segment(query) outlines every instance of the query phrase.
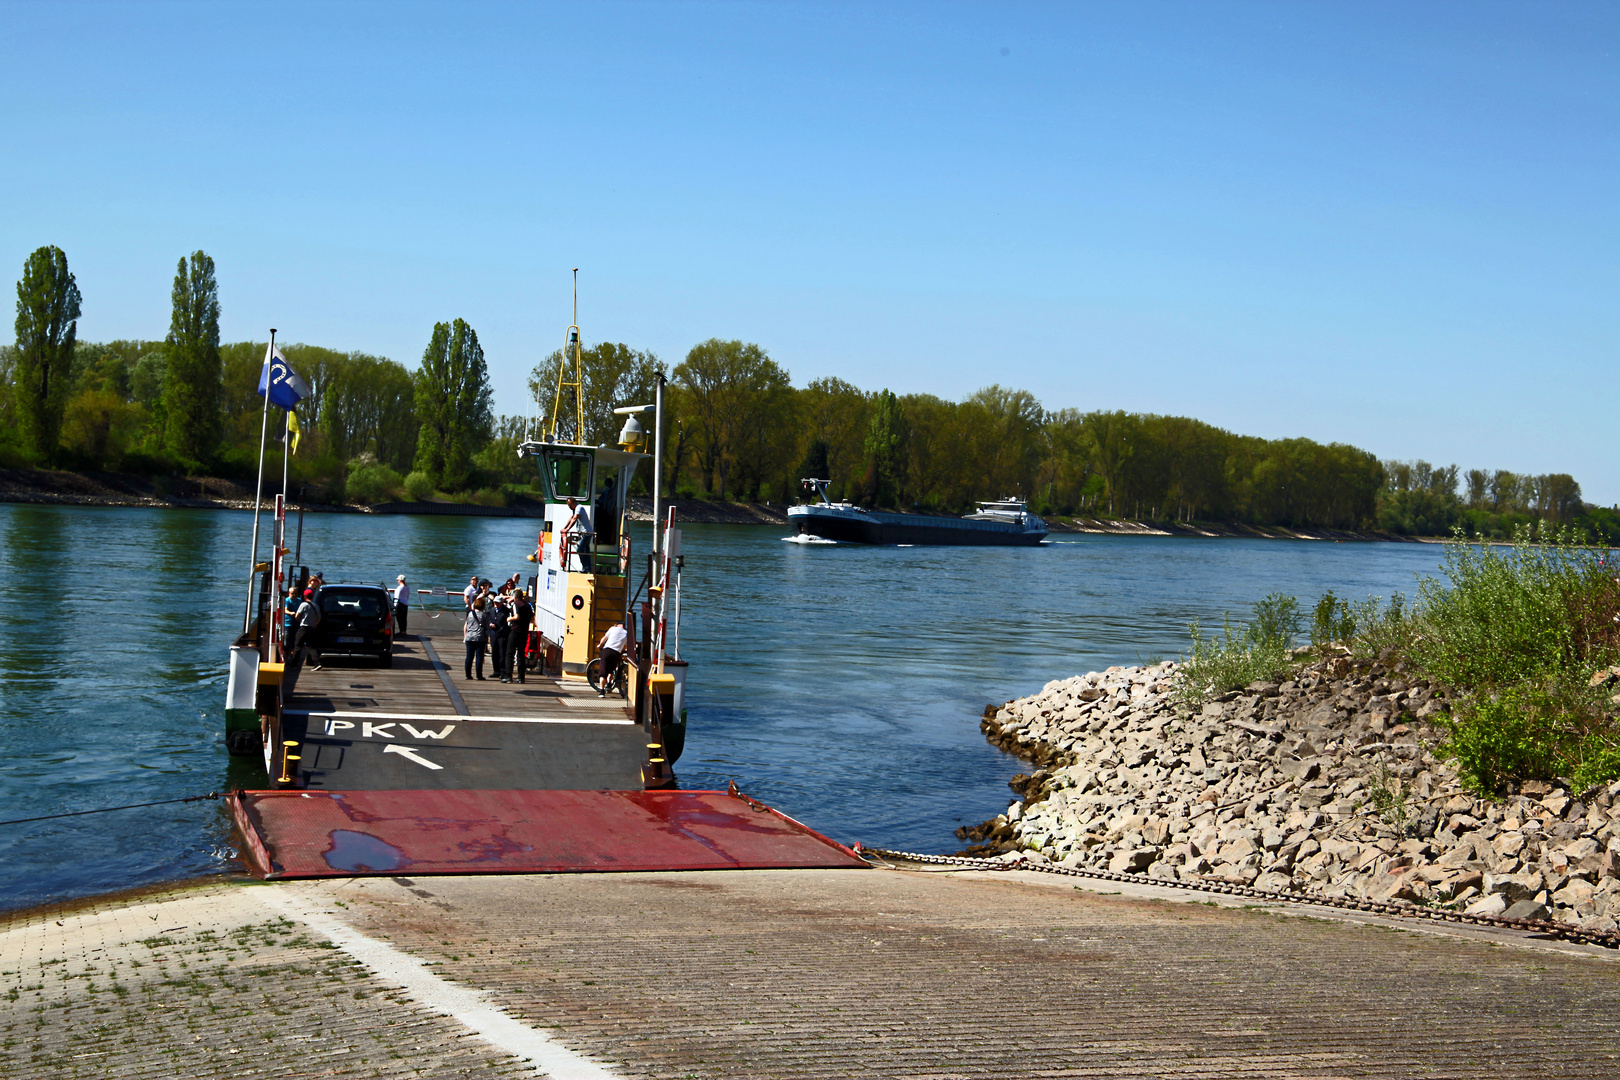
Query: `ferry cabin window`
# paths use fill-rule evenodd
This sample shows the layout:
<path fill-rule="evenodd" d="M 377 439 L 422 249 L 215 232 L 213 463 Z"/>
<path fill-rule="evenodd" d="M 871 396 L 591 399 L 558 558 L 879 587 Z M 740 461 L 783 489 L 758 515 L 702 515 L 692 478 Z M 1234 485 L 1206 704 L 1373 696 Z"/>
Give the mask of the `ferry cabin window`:
<path fill-rule="evenodd" d="M 553 501 L 562 501 L 571 496 L 586 501 L 590 496 L 591 456 L 587 454 L 561 453 L 553 451 L 545 454 L 543 467 Z"/>

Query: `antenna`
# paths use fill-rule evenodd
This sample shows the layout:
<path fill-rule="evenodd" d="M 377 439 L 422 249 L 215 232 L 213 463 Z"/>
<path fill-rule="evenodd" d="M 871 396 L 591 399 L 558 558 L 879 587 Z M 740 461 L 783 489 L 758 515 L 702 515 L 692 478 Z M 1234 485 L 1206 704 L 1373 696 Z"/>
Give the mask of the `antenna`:
<path fill-rule="evenodd" d="M 558 378 L 549 430 L 548 441 L 558 441 L 558 427 L 562 414 L 562 401 L 565 388 L 574 391 L 574 426 L 573 439 L 576 444 L 585 444 L 585 421 L 583 396 L 582 347 L 577 319 L 577 282 L 578 268 L 574 268 L 573 305 L 574 322 L 569 326 L 559 365 Z M 568 366 L 571 353 L 575 369 L 570 380 Z"/>

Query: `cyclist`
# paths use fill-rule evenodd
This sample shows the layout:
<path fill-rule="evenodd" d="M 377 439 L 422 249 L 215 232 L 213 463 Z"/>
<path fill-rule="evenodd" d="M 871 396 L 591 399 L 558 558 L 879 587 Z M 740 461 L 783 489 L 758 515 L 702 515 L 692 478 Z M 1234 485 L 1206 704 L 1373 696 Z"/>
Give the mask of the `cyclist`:
<path fill-rule="evenodd" d="M 628 633 L 623 622 L 619 621 L 613 624 L 603 635 L 598 644 L 601 666 L 601 679 L 598 689 L 599 696 L 605 697 L 609 686 L 616 680 L 625 647 L 628 641 Z"/>

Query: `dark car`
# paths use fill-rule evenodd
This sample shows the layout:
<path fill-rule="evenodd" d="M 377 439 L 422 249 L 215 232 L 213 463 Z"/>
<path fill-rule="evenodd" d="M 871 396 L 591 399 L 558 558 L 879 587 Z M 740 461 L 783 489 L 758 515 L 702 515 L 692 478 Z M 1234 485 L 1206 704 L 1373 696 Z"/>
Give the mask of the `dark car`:
<path fill-rule="evenodd" d="M 334 656 L 366 656 L 376 658 L 381 667 L 391 667 L 394 630 L 392 618 L 392 597 L 383 587 L 372 585 L 331 584 L 323 586 L 317 595 L 322 618 L 314 629 L 311 642 L 323 658 Z"/>

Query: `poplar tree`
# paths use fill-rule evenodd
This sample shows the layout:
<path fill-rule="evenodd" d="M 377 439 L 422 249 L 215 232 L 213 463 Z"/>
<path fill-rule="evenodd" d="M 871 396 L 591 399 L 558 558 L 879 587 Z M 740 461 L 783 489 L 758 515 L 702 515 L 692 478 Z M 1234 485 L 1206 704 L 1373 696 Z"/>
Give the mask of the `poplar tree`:
<path fill-rule="evenodd" d="M 26 261 L 22 278 L 17 284 L 16 347 L 13 362 L 14 391 L 25 444 L 44 458 L 52 457 L 57 449 L 69 387 L 81 298 L 73 275 L 69 272 L 65 253 L 54 245 L 38 248 Z"/>
<path fill-rule="evenodd" d="M 201 250 L 180 260 L 173 285 L 171 326 L 166 341 L 167 372 L 163 384 L 165 444 L 169 452 L 186 461 L 200 463 L 212 457 L 220 435 L 222 370 L 219 346 L 219 307 L 214 261 Z"/>
<path fill-rule="evenodd" d="M 869 503 L 876 506 L 893 506 L 901 496 L 906 477 L 909 442 L 909 425 L 903 408 L 893 393 L 886 389 L 875 396 L 865 446 L 867 465 L 866 496 Z"/>
<path fill-rule="evenodd" d="M 414 375 L 416 412 L 419 423 L 415 469 L 426 474 L 437 487 L 450 491 L 465 486 L 471 476 L 474 454 L 492 437 L 493 402 L 484 355 L 474 330 L 462 318 L 450 323 L 436 323 L 420 369 Z"/>

